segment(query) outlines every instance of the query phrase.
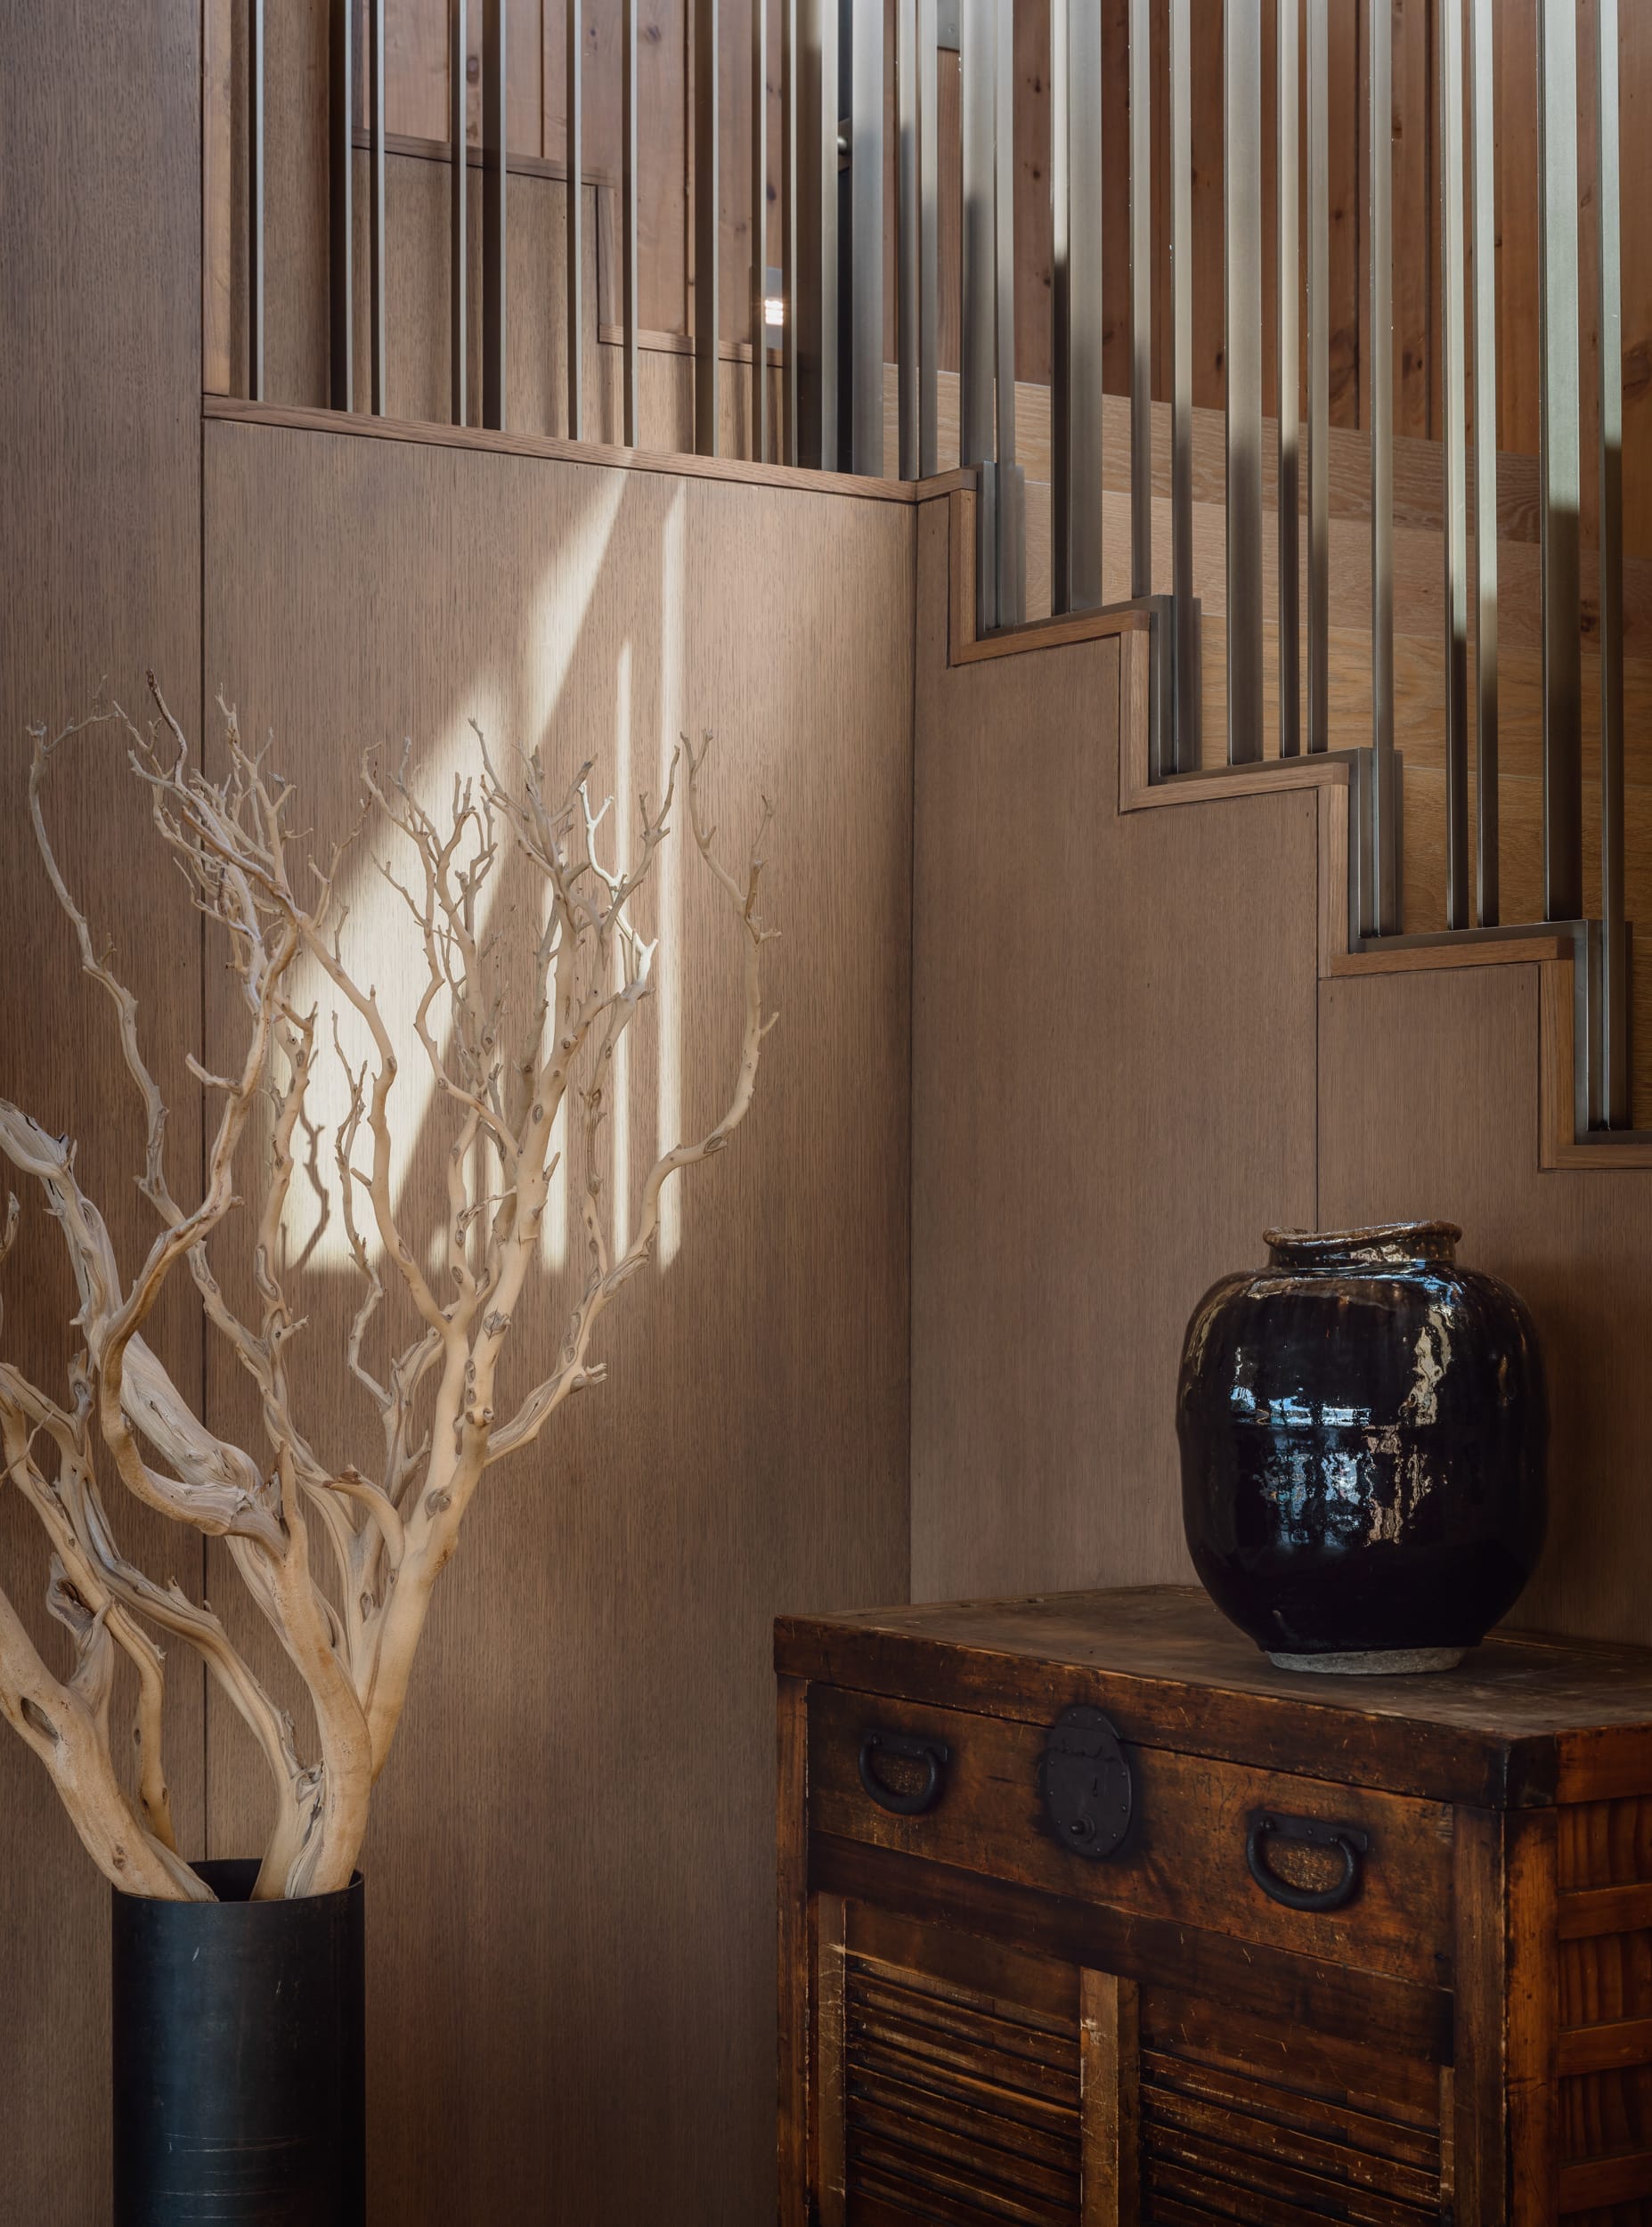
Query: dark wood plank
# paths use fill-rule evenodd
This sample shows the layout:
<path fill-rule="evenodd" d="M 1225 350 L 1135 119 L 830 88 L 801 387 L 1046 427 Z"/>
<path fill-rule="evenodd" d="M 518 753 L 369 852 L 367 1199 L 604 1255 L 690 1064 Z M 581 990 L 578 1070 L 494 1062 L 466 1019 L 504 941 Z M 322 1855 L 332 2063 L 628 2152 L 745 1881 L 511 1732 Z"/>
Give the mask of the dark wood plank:
<path fill-rule="evenodd" d="M 1082 2227 L 1134 2227 L 1139 2216 L 1139 1991 L 1134 1984 L 1108 1974 L 1086 1971 L 1080 1976 L 1082 2075 Z"/>
<path fill-rule="evenodd" d="M 810 1976 L 814 1965 L 810 1946 L 811 1913 L 807 1880 L 807 1688 L 802 1681 L 783 1676 L 777 1683 L 777 2215 L 780 2227 L 806 2227 L 808 2215 Z"/>

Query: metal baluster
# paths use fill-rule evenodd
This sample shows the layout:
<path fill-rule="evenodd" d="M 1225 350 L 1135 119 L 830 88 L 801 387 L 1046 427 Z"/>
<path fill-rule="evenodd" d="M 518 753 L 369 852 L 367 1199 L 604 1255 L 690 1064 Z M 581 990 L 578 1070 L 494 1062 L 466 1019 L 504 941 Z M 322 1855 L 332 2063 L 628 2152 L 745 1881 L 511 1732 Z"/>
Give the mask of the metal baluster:
<path fill-rule="evenodd" d="M 1628 936 L 1625 924 L 1624 850 L 1624 563 L 1622 315 L 1618 0 L 1597 0 L 1597 114 L 1600 365 L 1599 567 L 1601 687 L 1601 907 L 1602 910 L 1599 1119 L 1608 1129 L 1632 1127 Z"/>
<path fill-rule="evenodd" d="M 1442 371 L 1444 392 L 1444 569 L 1446 928 L 1458 931 L 1469 926 L 1468 715 L 1467 429 L 1464 353 L 1466 299 L 1463 240 L 1462 46 L 1459 0 L 1442 0 L 1439 12 L 1438 70 L 1441 115 Z"/>
<path fill-rule="evenodd" d="M 839 140 L 839 0 L 798 0 L 801 55 L 799 146 L 799 260 L 797 281 L 790 306 L 797 324 L 800 463 L 833 471 L 839 464 L 838 143 Z"/>
<path fill-rule="evenodd" d="M 994 281 L 996 301 L 996 434 L 997 624 L 1001 626 L 1020 624 L 1025 616 L 1025 535 L 1024 477 L 1015 460 L 1015 265 L 1013 209 L 1013 8 L 1001 5 L 997 10 L 997 40 L 994 75 Z"/>
<path fill-rule="evenodd" d="M 565 196 L 566 247 L 567 393 L 567 428 L 570 440 L 583 439 L 583 404 L 582 69 L 582 34 L 581 0 L 566 0 L 566 106 L 565 147 L 566 180 Z"/>
<path fill-rule="evenodd" d="M 508 0 L 484 0 L 483 103 L 484 178 L 483 241 L 483 380 L 482 420 L 484 428 L 503 429 L 507 405 L 507 360 Z"/>
<path fill-rule="evenodd" d="M 1543 787 L 1545 917 L 1576 918 L 1583 911 L 1579 510 L 1581 499 L 1575 26 L 1575 0 L 1539 0 L 1538 77 L 1541 271 L 1540 493 L 1542 591 Z"/>
<path fill-rule="evenodd" d="M 371 413 L 387 415 L 387 376 L 386 262 L 385 0 L 371 0 L 368 11 L 370 107 L 370 331 Z"/>
<path fill-rule="evenodd" d="M 330 192 L 330 396 L 332 408 L 346 411 L 354 409 L 354 174 L 353 0 L 332 0 L 330 25 L 330 96 L 329 118 Z"/>
<path fill-rule="evenodd" d="M 921 215 L 918 183 L 919 105 L 917 61 L 918 37 L 918 0 L 897 0 L 897 405 L 899 477 L 907 480 L 919 476 L 919 412 Z"/>
<path fill-rule="evenodd" d="M 961 159 L 962 168 L 962 363 L 960 387 L 960 464 L 978 467 L 977 525 L 978 624 L 984 630 L 997 624 L 996 486 L 994 476 L 995 244 L 995 0 L 960 0 Z"/>
<path fill-rule="evenodd" d="M 780 451 L 784 461 L 795 465 L 799 461 L 798 235 L 799 151 L 797 0 L 780 0 L 782 54 L 781 249 L 782 339 L 782 427 Z"/>
<path fill-rule="evenodd" d="M 633 449 L 639 444 L 639 350 L 638 165 L 637 0 L 623 0 L 622 235 L 621 266 L 623 305 L 622 412 L 623 445 Z"/>
<path fill-rule="evenodd" d="M 1392 53 L 1392 15 L 1387 0 L 1369 8 L 1370 254 L 1370 401 L 1371 450 L 1372 761 L 1371 769 L 1371 901 L 1365 925 L 1371 934 L 1397 933 L 1401 921 L 1398 844 L 1399 797 L 1395 755 L 1393 598 Z"/>
<path fill-rule="evenodd" d="M 1195 771 L 1200 763 L 1199 649 L 1194 596 L 1192 522 L 1192 335 L 1191 75 L 1192 66 L 1190 0 L 1169 0 L 1169 94 L 1171 154 L 1171 239 L 1173 309 L 1172 440 L 1172 563 L 1175 642 L 1175 721 L 1173 771 Z"/>
<path fill-rule="evenodd" d="M 919 476 L 931 477 L 938 471 L 939 412 L 938 363 L 939 329 L 939 148 L 938 127 L 938 29 L 936 0 L 918 0 L 919 184 Z"/>
<path fill-rule="evenodd" d="M 751 453 L 755 461 L 768 461 L 769 444 L 769 420 L 766 306 L 768 295 L 768 0 L 752 0 L 751 244 L 751 306 L 753 362 L 751 408 Z"/>
<path fill-rule="evenodd" d="M 264 196 L 265 53 L 264 0 L 250 0 L 248 74 L 248 395 L 251 400 L 262 400 L 264 394 Z"/>
<path fill-rule="evenodd" d="M 1130 0 L 1129 25 L 1131 381 L 1131 595 L 1137 599 L 1152 594 L 1152 83 L 1151 0 Z"/>
<path fill-rule="evenodd" d="M 1057 611 L 1097 608 L 1103 600 L 1103 367 L 1104 318 L 1102 285 L 1102 40 L 1100 11 L 1086 0 L 1053 0 L 1051 83 L 1054 355 L 1052 406 L 1052 608 Z"/>
<path fill-rule="evenodd" d="M 1293 756 L 1300 752 L 1300 666 L 1299 243 L 1298 0 L 1280 0 L 1277 14 L 1277 97 L 1278 485 L 1278 645 L 1280 755 Z"/>
<path fill-rule="evenodd" d="M 1330 200 L 1328 115 L 1328 0 L 1306 0 L 1308 257 L 1307 482 L 1307 746 L 1311 753 L 1329 748 L 1329 379 L 1331 307 L 1329 266 Z"/>
<path fill-rule="evenodd" d="M 883 0 L 853 0 L 850 17 L 850 470 L 860 475 L 882 476 L 883 466 L 883 396 L 884 236 L 883 205 Z"/>
<path fill-rule="evenodd" d="M 694 77 L 694 190 L 695 443 L 696 453 L 715 456 L 720 453 L 719 273 L 720 164 L 718 102 L 718 0 L 694 0 L 695 32 Z"/>
<path fill-rule="evenodd" d="M 1496 253 L 1493 72 L 1493 0 L 1469 0 L 1469 60 L 1471 89 L 1474 330 L 1476 657 L 1477 917 L 1480 926 L 1497 926 L 1500 920 L 1499 768 Z"/>
<path fill-rule="evenodd" d="M 450 379 L 452 422 L 461 427 L 468 422 L 468 40 L 467 0 L 451 0 L 449 51 L 450 213 Z"/>
<path fill-rule="evenodd" d="M 1225 67 L 1225 370 L 1228 758 L 1234 764 L 1259 760 L 1263 754 L 1263 539 L 1261 488 L 1261 0 L 1226 0 L 1224 17 Z"/>

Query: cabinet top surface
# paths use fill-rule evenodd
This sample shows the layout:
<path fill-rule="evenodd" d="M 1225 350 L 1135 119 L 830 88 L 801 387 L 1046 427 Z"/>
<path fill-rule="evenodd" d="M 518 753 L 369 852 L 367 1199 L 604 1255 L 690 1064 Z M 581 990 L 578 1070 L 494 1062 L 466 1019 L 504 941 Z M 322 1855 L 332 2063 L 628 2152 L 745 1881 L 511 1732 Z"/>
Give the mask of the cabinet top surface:
<path fill-rule="evenodd" d="M 825 1617 L 783 1617 L 776 1626 L 776 1668 L 782 1672 L 925 1700 L 956 1693 L 960 1706 L 1010 1711 L 1095 1695 L 1119 1709 L 1121 1733 L 1219 1752 L 1276 1745 L 1283 1735 L 1331 1751 L 1343 1774 L 1493 1805 L 1592 1798 L 1652 1789 L 1652 1650 L 1521 1632 L 1493 1636 L 1453 1672 L 1392 1678 L 1300 1674 L 1277 1668 L 1194 1587 L 1159 1587 L 905 1606 Z"/>

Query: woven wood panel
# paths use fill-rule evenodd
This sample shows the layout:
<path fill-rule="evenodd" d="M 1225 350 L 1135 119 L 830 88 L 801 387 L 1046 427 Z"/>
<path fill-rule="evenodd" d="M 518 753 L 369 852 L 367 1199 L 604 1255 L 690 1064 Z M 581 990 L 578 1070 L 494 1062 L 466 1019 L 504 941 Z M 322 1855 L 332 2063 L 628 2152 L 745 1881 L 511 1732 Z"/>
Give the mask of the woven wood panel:
<path fill-rule="evenodd" d="M 1582 2227 L 1652 2227 L 1652 1926 L 1633 1921 L 1652 1916 L 1652 1803 L 1642 1798 L 1575 1805 L 1559 1812 L 1556 1867 L 1560 1893 L 1558 2118 L 1562 2213 Z"/>

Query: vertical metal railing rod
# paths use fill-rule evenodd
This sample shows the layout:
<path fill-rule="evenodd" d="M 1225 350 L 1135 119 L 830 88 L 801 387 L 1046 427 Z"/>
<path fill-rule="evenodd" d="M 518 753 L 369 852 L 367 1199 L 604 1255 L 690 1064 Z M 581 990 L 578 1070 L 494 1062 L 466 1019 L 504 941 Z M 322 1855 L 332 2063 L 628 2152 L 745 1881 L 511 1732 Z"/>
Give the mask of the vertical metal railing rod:
<path fill-rule="evenodd" d="M 718 96 L 719 0 L 694 0 L 694 347 L 695 452 L 714 457 L 720 451 L 719 267 L 720 167 Z"/>
<path fill-rule="evenodd" d="M 1103 602 L 1103 386 L 1102 36 L 1100 11 L 1086 0 L 1052 0 L 1051 91 L 1054 355 L 1052 403 L 1052 594 L 1054 611 L 1095 609 Z"/>
<path fill-rule="evenodd" d="M 918 325 L 919 372 L 919 476 L 932 477 L 939 470 L 939 135 L 938 29 L 936 0 L 917 0 L 919 239 Z"/>
<path fill-rule="evenodd" d="M 637 65 L 638 61 L 637 0 L 623 0 L 621 259 L 622 313 L 622 436 L 624 445 L 632 449 L 639 445 L 638 188 L 639 169 Z"/>
<path fill-rule="evenodd" d="M 920 305 L 921 219 L 919 177 L 918 0 L 896 0 L 896 113 L 897 117 L 896 324 L 898 469 L 902 480 L 918 477 L 920 439 L 919 374 L 922 345 Z"/>
<path fill-rule="evenodd" d="M 851 0 L 850 117 L 850 443 L 849 470 L 862 476 L 882 476 L 883 465 L 883 314 L 884 239 L 883 142 L 884 17 L 883 0 Z"/>
<path fill-rule="evenodd" d="M 1306 627 L 1307 640 L 1307 747 L 1312 753 L 1329 749 L 1329 652 L 1330 458 L 1329 387 L 1331 306 L 1330 281 L 1329 62 L 1329 0 L 1306 0 L 1307 228 L 1307 414 L 1306 440 L 1307 502 Z"/>
<path fill-rule="evenodd" d="M 370 347 L 371 414 L 387 414 L 387 273 L 386 267 L 386 74 L 385 0 L 370 0 L 368 12 L 370 119 L 369 133 L 370 194 Z"/>
<path fill-rule="evenodd" d="M 789 308 L 796 325 L 800 464 L 829 470 L 839 468 L 839 313 L 838 283 L 839 0 L 797 0 L 799 37 L 798 112 L 798 276 Z"/>
<path fill-rule="evenodd" d="M 779 0 L 781 24 L 781 126 L 780 188 L 782 331 L 781 421 L 779 453 L 783 461 L 794 465 L 800 461 L 799 426 L 798 195 L 799 192 L 798 0 Z"/>
<path fill-rule="evenodd" d="M 1235 764 L 1259 760 L 1263 754 L 1263 533 L 1261 485 L 1262 387 L 1261 196 L 1261 0 L 1227 0 L 1224 10 L 1226 545 L 1228 759 Z"/>
<path fill-rule="evenodd" d="M 507 241 L 509 0 L 484 0 L 482 77 L 483 142 L 483 290 L 482 423 L 485 428 L 503 429 L 507 408 L 508 259 Z"/>
<path fill-rule="evenodd" d="M 1545 918 L 1576 918 L 1583 911 L 1579 512 L 1581 501 L 1575 0 L 1539 0 L 1538 76 L 1540 216 L 1540 506 L 1542 588 L 1543 832 Z"/>
<path fill-rule="evenodd" d="M 1191 0 L 1168 0 L 1172 302 L 1172 558 L 1174 647 L 1174 735 L 1172 771 L 1196 771 L 1200 763 L 1199 651 L 1194 595 L 1192 522 L 1192 249 L 1191 90 L 1192 60 Z"/>
<path fill-rule="evenodd" d="M 1364 924 L 1370 934 L 1394 934 L 1402 925 L 1398 819 L 1400 804 L 1395 753 L 1393 591 L 1393 443 L 1394 379 L 1392 233 L 1392 13 L 1385 1 L 1368 9 L 1370 336 L 1369 403 L 1371 429 L 1372 755 L 1371 771 L 1371 901 Z"/>
<path fill-rule="evenodd" d="M 250 0 L 248 30 L 248 395 L 251 400 L 262 400 L 264 394 L 264 310 L 265 306 L 264 222 L 265 38 L 264 0 Z"/>
<path fill-rule="evenodd" d="M 1299 330 L 1298 12 L 1296 0 L 1282 0 L 1276 15 L 1276 133 L 1278 419 L 1277 425 L 1278 612 L 1279 755 L 1296 756 L 1300 751 L 1300 581 Z"/>
<path fill-rule="evenodd" d="M 1128 35 L 1129 109 L 1130 372 L 1131 596 L 1138 599 L 1151 594 L 1152 587 L 1152 333 L 1153 257 L 1151 0 L 1129 0 Z"/>
<path fill-rule="evenodd" d="M 566 344 L 567 375 L 567 437 L 576 441 L 583 439 L 583 261 L 582 205 L 583 147 L 582 137 L 582 26 L 581 0 L 566 0 L 566 56 L 565 192 Z"/>
<path fill-rule="evenodd" d="M 1439 8 L 1437 69 L 1440 108 L 1440 199 L 1444 514 L 1445 855 L 1445 926 L 1451 931 L 1470 926 L 1469 766 L 1468 607 L 1465 330 L 1464 206 L 1462 25 L 1458 0 L 1448 0 Z"/>
<path fill-rule="evenodd" d="M 1013 7 L 997 7 L 993 74 L 994 129 L 994 241 L 996 429 L 997 624 L 1019 624 L 1025 617 L 1025 530 L 1024 477 L 1016 461 L 1016 361 L 1013 119 L 1015 82 Z"/>
<path fill-rule="evenodd" d="M 1599 281 L 1599 517 L 1601 869 L 1600 1073 L 1599 1118 L 1608 1129 L 1632 1126 L 1628 938 L 1625 921 L 1623 356 L 1618 0 L 1597 0 L 1597 192 Z"/>
<path fill-rule="evenodd" d="M 767 337 L 769 191 L 768 64 L 768 0 L 752 0 L 751 83 L 752 118 L 751 134 L 750 216 L 751 236 L 750 312 L 752 337 L 751 453 L 756 461 L 767 461 L 770 445 L 769 377 Z"/>
<path fill-rule="evenodd" d="M 467 0 L 450 0 L 449 22 L 450 249 L 450 403 L 452 423 L 461 427 L 468 421 L 468 47 Z"/>
<path fill-rule="evenodd" d="M 996 312 L 996 109 L 993 77 L 996 63 L 995 0 L 959 0 L 962 202 L 960 464 L 979 469 L 976 534 L 978 622 L 983 628 L 997 624 L 996 489 L 994 476 Z"/>
<path fill-rule="evenodd" d="M 1496 254 L 1493 0 L 1469 0 L 1468 64 L 1470 84 L 1473 297 L 1476 666 L 1476 913 L 1480 926 L 1497 926 L 1501 918 L 1500 869 Z"/>
<path fill-rule="evenodd" d="M 330 398 L 332 408 L 348 412 L 354 408 L 354 171 L 353 0 L 331 0 L 330 24 L 329 151 Z"/>

